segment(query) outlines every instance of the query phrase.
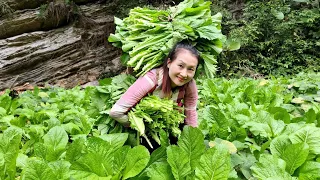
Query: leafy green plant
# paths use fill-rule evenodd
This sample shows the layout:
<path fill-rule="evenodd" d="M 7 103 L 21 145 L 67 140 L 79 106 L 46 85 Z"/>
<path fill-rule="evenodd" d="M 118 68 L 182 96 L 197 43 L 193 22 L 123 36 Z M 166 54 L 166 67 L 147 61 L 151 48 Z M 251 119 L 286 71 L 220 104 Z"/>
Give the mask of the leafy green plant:
<path fill-rule="evenodd" d="M 273 0 L 271 1 L 247 1 L 242 4 L 232 4 L 239 5 L 232 9 L 230 9 L 232 2 L 222 4 L 217 3 L 215 4 L 225 11 L 224 18 L 222 22 L 223 32 L 231 39 L 240 40 L 241 44 L 241 48 L 236 52 L 229 51 L 221 53 L 218 59 L 219 60 L 220 74 L 224 76 L 246 76 L 257 77 L 263 75 L 287 75 L 302 71 L 319 71 L 319 52 L 314 51 L 319 45 L 319 20 L 320 16 L 319 9 L 319 4 L 310 1 L 287 1 Z M 232 16 L 230 12 L 225 10 L 230 10 L 237 14 Z"/>

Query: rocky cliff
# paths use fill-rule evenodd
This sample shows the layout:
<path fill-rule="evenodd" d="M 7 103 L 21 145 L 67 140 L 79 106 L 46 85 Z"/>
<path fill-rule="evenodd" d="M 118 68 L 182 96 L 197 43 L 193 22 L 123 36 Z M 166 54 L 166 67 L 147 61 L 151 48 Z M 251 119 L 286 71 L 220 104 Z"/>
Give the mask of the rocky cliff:
<path fill-rule="evenodd" d="M 46 83 L 67 87 L 71 87 L 95 80 L 102 76 L 106 77 L 116 75 L 125 68 L 120 65 L 119 57 L 122 51 L 113 47 L 107 42 L 107 38 L 110 33 L 114 32 L 115 26 L 113 22 L 113 16 L 124 16 L 132 7 L 146 5 L 151 3 L 146 0 L 113 0 L 72 0 L 1 0 L 0 5 L 0 90 L 21 85 L 28 83 L 34 85 L 42 85 Z M 152 3 L 160 4 L 171 2 L 153 1 Z"/>

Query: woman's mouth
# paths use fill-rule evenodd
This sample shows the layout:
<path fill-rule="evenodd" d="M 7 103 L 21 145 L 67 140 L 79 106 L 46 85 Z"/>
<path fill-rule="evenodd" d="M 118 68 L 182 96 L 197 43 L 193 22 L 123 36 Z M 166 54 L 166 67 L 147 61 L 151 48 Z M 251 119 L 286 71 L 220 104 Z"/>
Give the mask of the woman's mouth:
<path fill-rule="evenodd" d="M 183 78 L 177 77 L 180 82 L 184 82 L 186 80 Z"/>

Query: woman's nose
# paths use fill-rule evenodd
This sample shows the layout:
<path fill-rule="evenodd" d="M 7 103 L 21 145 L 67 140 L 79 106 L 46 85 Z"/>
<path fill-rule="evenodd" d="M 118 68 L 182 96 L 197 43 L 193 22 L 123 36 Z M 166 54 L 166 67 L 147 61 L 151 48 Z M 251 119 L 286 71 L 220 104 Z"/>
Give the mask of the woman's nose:
<path fill-rule="evenodd" d="M 180 73 L 182 77 L 186 78 L 187 76 L 187 70 L 185 69 L 183 69 Z"/>

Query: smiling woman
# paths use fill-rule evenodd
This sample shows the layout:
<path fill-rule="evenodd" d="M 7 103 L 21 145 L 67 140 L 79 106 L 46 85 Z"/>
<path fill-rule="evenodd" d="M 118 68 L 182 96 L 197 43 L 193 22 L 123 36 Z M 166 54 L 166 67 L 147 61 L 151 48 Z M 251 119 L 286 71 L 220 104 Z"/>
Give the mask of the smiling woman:
<path fill-rule="evenodd" d="M 180 107 L 184 106 L 184 112 L 186 117 L 184 123 L 194 127 L 198 126 L 197 119 L 196 104 L 197 106 L 198 94 L 196 84 L 193 78 L 197 69 L 200 58 L 198 51 L 191 44 L 184 42 L 180 42 L 174 46 L 166 58 L 165 58 L 162 66 L 151 70 L 142 77 L 141 77 L 129 88 L 113 106 L 110 112 L 110 116 L 128 128 L 129 124 L 127 113 L 143 98 L 148 94 L 152 94 L 160 97 L 161 98 L 166 98 L 171 99 L 177 102 Z"/>

